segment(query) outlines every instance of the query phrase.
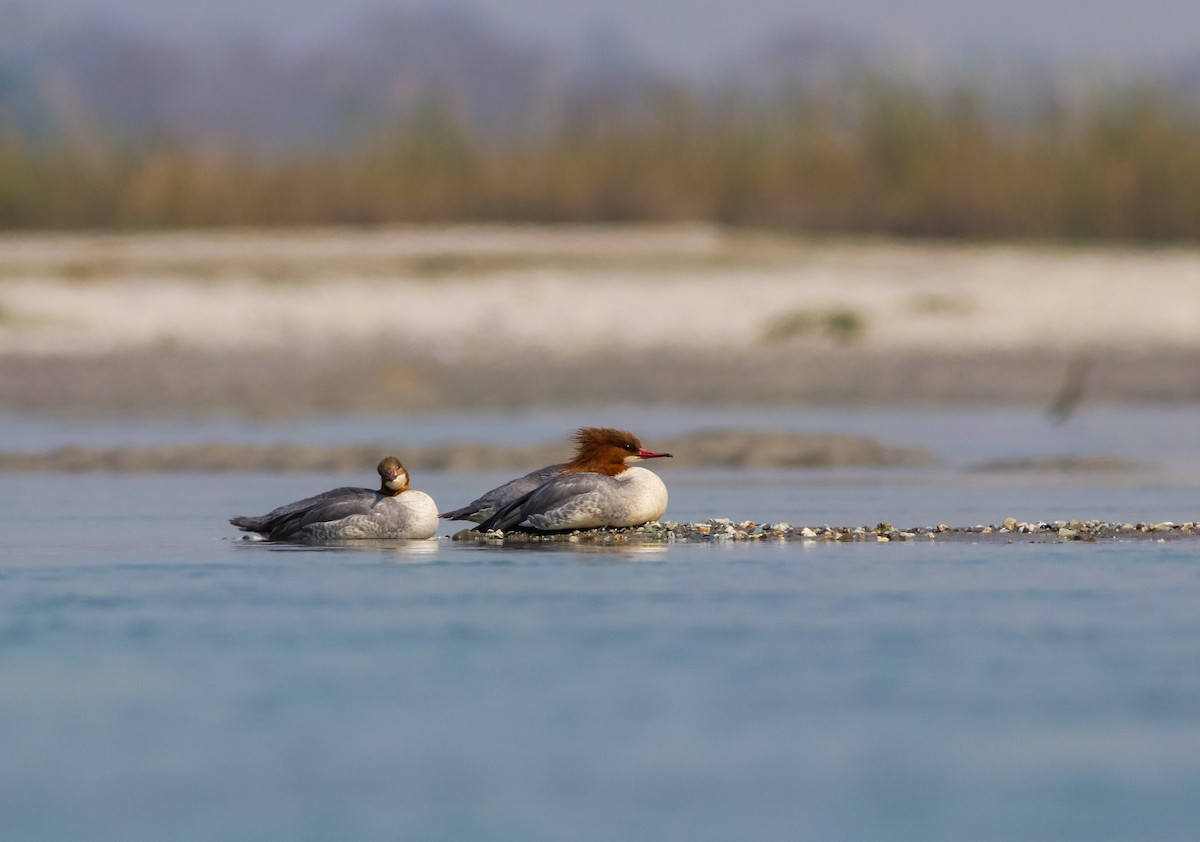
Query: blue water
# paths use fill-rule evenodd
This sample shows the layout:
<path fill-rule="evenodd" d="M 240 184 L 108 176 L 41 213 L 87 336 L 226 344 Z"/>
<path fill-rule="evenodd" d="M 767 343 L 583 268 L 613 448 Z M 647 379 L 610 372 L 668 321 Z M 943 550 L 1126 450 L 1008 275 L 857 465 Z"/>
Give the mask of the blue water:
<path fill-rule="evenodd" d="M 1110 455 L 1158 464 L 1186 461 L 1189 467 L 1200 468 L 1200 406 L 1085 406 L 1065 424 L 1048 424 L 1044 412 L 1035 408 L 903 408 L 873 409 L 728 407 L 724 406 L 682 408 L 643 406 L 405 416 L 304 416 L 292 419 L 257 420 L 219 416 L 181 419 L 135 419 L 57 418 L 0 411 L 0 441 L 8 451 L 36 451 L 69 444 L 96 447 L 139 446 L 220 441 L 264 445 L 284 443 L 322 445 L 394 442 L 397 447 L 459 441 L 479 441 L 497 444 L 549 443 L 553 448 L 569 450 L 569 432 L 582 425 L 614 426 L 637 431 L 648 444 L 655 438 L 714 427 L 811 432 L 835 432 L 870 436 L 888 444 L 924 447 L 951 464 L 967 464 L 983 460 L 1066 455 Z"/>
<path fill-rule="evenodd" d="M 1200 543 L 785 545 L 673 545 L 634 550 L 484 548 L 448 542 L 366 544 L 354 549 L 281 548 L 236 540 L 223 518 L 351 478 L 302 475 L 291 477 L 4 477 L 0 595 L 0 825 L 12 840 L 629 840 L 1192 840 L 1200 815 Z M 721 500 L 727 510 L 761 511 L 788 489 L 826 515 L 792 522 L 854 522 L 886 508 L 939 512 L 921 519 L 966 522 L 968 513 L 1015 511 L 1035 501 L 1124 499 L 1126 509 L 1195 508 L 1195 488 L 1069 489 L 966 482 L 941 475 L 750 473 L 729 475 Z M 676 471 L 670 479 L 679 520 L 705 513 L 720 474 Z M 450 502 L 485 479 L 481 474 L 427 475 L 424 486 Z"/>
<path fill-rule="evenodd" d="M 583 840 L 1194 840 L 1200 818 L 1200 541 L 1093 544 L 743 544 L 499 549 L 451 542 L 383 542 L 336 549 L 279 547 L 240 540 L 224 521 L 365 476 L 300 474 L 281 476 L 0 476 L 0 838 L 7 840 Z M 991 523 L 1004 519 L 1196 520 L 1200 515 L 1200 477 L 1185 469 L 1190 430 L 1181 414 L 1173 423 L 1144 416 L 1161 447 L 1140 446 L 1147 470 L 1102 476 L 979 475 L 957 467 L 973 452 L 1062 451 L 1033 436 L 981 416 L 974 432 L 944 438 L 942 467 L 897 471 L 664 471 L 675 521 L 724 516 L 817 525 Z M 414 480 L 447 507 L 465 501 L 507 474 L 425 473 Z M 1075 435 L 1078 452 L 1124 451 L 1143 435 L 1115 421 Z M 959 427 L 937 416 L 885 425 L 919 438 Z"/>

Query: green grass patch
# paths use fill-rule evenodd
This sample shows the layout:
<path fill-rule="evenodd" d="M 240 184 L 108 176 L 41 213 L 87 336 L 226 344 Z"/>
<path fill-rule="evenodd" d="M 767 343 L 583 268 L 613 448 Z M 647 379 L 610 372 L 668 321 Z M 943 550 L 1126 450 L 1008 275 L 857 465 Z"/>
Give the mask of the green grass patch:
<path fill-rule="evenodd" d="M 828 311 L 797 310 L 778 317 L 769 322 L 762 332 L 762 341 L 767 344 L 774 344 L 802 337 L 814 337 L 842 343 L 850 343 L 858 340 L 865 334 L 867 323 L 865 317 L 851 309 L 836 309 Z"/>

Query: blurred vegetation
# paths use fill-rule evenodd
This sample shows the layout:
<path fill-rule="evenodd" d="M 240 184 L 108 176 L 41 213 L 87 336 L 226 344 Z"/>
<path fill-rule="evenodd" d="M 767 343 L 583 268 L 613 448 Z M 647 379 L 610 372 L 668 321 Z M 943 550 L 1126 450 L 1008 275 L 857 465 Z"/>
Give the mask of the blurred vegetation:
<path fill-rule="evenodd" d="M 1068 105 L 1052 101 L 1008 113 L 971 88 L 936 92 L 894 79 L 872 78 L 841 98 L 782 92 L 760 99 L 733 93 L 715 97 L 668 86 L 646 94 L 635 104 L 618 97 L 568 104 L 552 127 L 497 141 L 471 129 L 451 98 L 429 101 L 358 140 L 288 152 L 189 142 L 185 137 L 125 138 L 80 125 L 34 141 L 0 127 L 0 228 L 81 228 L 483 221 L 514 222 L 613 222 L 699 220 L 823 233 L 861 233 L 927 237 L 1157 241 L 1200 240 L 1200 112 L 1150 86 L 1132 85 L 1079 98 Z"/>
<path fill-rule="evenodd" d="M 816 336 L 831 339 L 840 343 L 849 343 L 861 338 L 867 326 L 866 318 L 856 311 L 848 309 L 840 309 L 824 312 L 805 309 L 790 312 L 769 321 L 762 334 L 763 343 L 772 344 L 801 336 Z"/>

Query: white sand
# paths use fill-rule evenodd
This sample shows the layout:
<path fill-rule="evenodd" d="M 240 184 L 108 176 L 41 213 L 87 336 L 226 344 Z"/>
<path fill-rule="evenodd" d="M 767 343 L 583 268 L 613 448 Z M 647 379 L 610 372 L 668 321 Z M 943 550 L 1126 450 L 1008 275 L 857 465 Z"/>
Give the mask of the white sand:
<path fill-rule="evenodd" d="M 926 245 L 839 241 L 789 241 L 696 227 L 653 228 L 459 228 L 114 235 L 10 235 L 0 238 L 0 354 L 95 353 L 166 345 L 202 348 L 294 347 L 374 340 L 429 350 L 454 359 L 514 347 L 542 349 L 557 355 L 587 354 L 595 349 L 761 347 L 774 326 L 790 319 L 795 337 L 779 341 L 836 343 L 838 332 L 827 327 L 831 313 L 854 313 L 863 327 L 852 340 L 863 348 L 954 353 L 965 350 L 1200 348 L 1200 250 Z"/>

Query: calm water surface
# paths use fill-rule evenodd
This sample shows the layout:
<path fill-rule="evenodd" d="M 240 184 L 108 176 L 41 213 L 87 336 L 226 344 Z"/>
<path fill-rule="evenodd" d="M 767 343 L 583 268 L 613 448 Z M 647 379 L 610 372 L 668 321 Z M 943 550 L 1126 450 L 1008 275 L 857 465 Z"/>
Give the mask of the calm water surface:
<path fill-rule="evenodd" d="M 295 443 L 315 445 L 394 442 L 397 446 L 465 441 L 511 444 L 550 443 L 558 460 L 572 430 L 586 424 L 636 430 L 644 440 L 714 427 L 857 434 L 875 437 L 888 444 L 925 447 L 952 465 L 990 459 L 1071 455 L 1109 455 L 1161 465 L 1185 460 L 1190 467 L 1200 467 L 1200 406 L 1083 407 L 1066 424 L 1048 424 L 1044 412 L 1033 408 L 875 409 L 687 407 L 632 406 L 515 412 L 469 413 L 398 417 L 356 417 L 334 416 L 260 420 L 224 418 L 172 419 L 65 419 L 0 412 L 0 441 L 6 451 L 36 451 L 66 444 L 99 447 L 126 445 L 146 446 L 217 441 L 262 444 Z"/>
<path fill-rule="evenodd" d="M 0 477 L 0 825 L 12 840 L 733 840 L 1193 840 L 1200 815 L 1200 543 L 1029 544 L 674 545 L 641 549 L 493 549 L 441 541 L 331 549 L 279 547 L 237 540 L 224 521 L 363 476 Z M 984 477 L 949 468 L 912 472 L 666 472 L 676 521 L 721 515 L 812 524 L 994 522 L 1004 517 L 1194 520 L 1200 513 L 1200 483 L 1170 470 L 1107 478 Z M 499 477 L 493 474 L 430 474 L 417 482 L 446 506 L 464 501 Z"/>

